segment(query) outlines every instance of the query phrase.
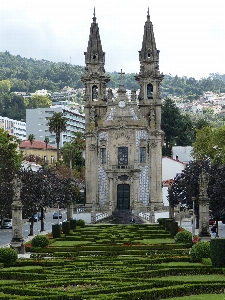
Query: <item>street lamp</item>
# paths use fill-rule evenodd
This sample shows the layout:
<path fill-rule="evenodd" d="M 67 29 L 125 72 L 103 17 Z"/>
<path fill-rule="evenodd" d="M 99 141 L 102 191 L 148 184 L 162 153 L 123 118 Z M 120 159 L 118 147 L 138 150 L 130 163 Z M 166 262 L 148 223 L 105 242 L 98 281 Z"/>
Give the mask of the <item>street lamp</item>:
<path fill-rule="evenodd" d="M 195 208 L 195 199 L 196 201 L 195 197 L 192 197 L 193 207 L 192 223 L 192 240 L 194 238 L 195 234 L 195 210 L 194 212 Z"/>

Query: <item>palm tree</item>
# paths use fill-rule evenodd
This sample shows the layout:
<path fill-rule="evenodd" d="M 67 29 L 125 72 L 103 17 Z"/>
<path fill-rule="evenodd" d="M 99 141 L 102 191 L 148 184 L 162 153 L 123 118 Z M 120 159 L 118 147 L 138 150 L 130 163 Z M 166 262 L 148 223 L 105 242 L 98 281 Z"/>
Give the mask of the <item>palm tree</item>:
<path fill-rule="evenodd" d="M 56 113 L 55 111 L 54 114 L 49 119 L 47 126 L 49 126 L 49 130 L 51 134 L 53 131 L 56 135 L 57 153 L 57 161 L 59 161 L 59 150 L 60 136 L 61 132 L 65 132 L 67 127 L 67 118 L 63 116 L 63 114 L 62 112 Z"/>
<path fill-rule="evenodd" d="M 28 140 L 30 141 L 31 147 L 33 143 L 35 139 L 35 138 L 34 134 L 30 134 L 28 137 Z"/>
<path fill-rule="evenodd" d="M 46 136 L 44 142 L 46 145 L 46 149 L 47 151 L 47 147 L 49 143 L 49 138 L 47 137 Z"/>

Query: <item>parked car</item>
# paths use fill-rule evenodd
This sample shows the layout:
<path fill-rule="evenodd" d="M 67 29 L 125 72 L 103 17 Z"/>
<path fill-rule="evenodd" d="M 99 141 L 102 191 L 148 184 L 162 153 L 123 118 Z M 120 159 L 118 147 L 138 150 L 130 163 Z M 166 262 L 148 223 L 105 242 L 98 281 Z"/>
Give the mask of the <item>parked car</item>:
<path fill-rule="evenodd" d="M 12 229 L 12 219 L 7 218 L 3 218 L 1 225 L 1 228 L 4 229 Z"/>
<path fill-rule="evenodd" d="M 59 214 L 58 212 L 54 212 L 53 215 L 53 219 L 59 219 L 57 218 L 61 219 L 62 218 L 62 214 L 59 210 Z"/>

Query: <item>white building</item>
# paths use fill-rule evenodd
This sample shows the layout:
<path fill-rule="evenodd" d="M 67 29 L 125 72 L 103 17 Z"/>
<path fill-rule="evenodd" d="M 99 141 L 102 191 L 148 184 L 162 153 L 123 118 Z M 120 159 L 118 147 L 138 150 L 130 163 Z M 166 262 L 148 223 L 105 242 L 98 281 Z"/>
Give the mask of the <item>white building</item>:
<path fill-rule="evenodd" d="M 21 140 L 21 141 L 26 140 L 26 122 L 23 122 L 12 119 L 7 118 L 9 117 L 4 117 L 0 116 L 0 120 L 1 126 L 5 130 L 9 132 L 9 134 L 14 136 Z"/>
<path fill-rule="evenodd" d="M 51 106 L 50 108 L 46 108 L 26 109 L 27 133 L 27 139 L 30 134 L 33 134 L 37 140 L 44 141 L 47 136 L 49 139 L 49 144 L 56 147 L 55 133 L 50 133 L 47 125 L 48 119 L 52 116 L 54 112 L 58 113 L 61 112 L 68 119 L 67 126 L 67 131 L 61 133 L 60 140 L 60 147 L 62 147 L 65 142 L 71 142 L 74 138 L 74 133 L 79 131 L 84 133 L 85 123 L 85 118 L 84 114 L 80 114 L 78 110 L 73 110 L 66 106 Z"/>

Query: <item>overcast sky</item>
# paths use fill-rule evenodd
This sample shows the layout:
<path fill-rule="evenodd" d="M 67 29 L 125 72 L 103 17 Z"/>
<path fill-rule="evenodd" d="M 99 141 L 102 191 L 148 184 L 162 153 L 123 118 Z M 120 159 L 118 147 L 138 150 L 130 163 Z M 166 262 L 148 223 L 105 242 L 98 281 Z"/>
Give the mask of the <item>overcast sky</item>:
<path fill-rule="evenodd" d="M 84 53 L 86 49 L 95 5 L 97 21 L 99 28 L 103 49 L 106 53 L 106 62 L 105 67 L 108 72 L 118 71 L 122 68 L 127 73 L 135 73 L 139 72 L 138 52 L 141 48 L 148 6 L 150 13 L 150 18 L 153 23 L 155 37 L 157 48 L 160 52 L 159 70 L 165 74 L 193 77 L 197 78 L 208 77 L 209 73 L 216 73 L 225 74 L 225 0 L 141 0 L 137 1 L 131 0 L 66 0 L 62 1 L 56 0 L 9 0 L 1 1 L 0 18 L 0 52 L 8 51 L 12 54 L 28 58 L 44 59 L 56 62 L 62 61 L 76 65 L 84 65 Z"/>

